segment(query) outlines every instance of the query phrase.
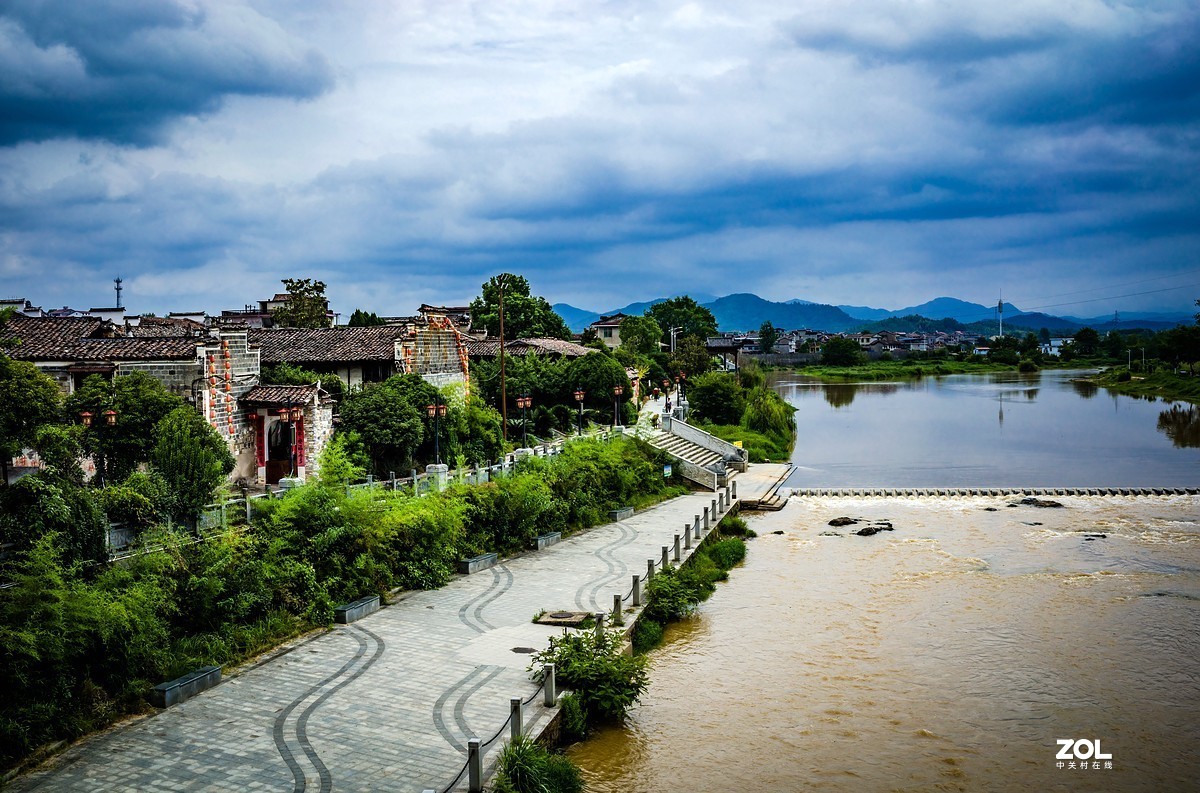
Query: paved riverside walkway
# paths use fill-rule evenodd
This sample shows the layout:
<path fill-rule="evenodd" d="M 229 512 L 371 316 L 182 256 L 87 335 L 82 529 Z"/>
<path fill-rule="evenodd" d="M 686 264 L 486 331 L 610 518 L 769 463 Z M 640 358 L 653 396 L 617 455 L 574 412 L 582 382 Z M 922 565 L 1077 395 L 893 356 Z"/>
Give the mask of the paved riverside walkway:
<path fill-rule="evenodd" d="M 629 593 L 633 574 L 645 575 L 647 566 L 711 501 L 715 494 L 699 493 L 673 499 L 624 520 L 587 530 L 546 549 L 503 561 L 498 567 L 455 579 L 440 590 L 407 593 L 395 603 L 357 622 L 295 642 L 264 663 L 235 672 L 215 688 L 176 706 L 79 742 L 39 769 L 12 782 L 13 791 L 383 791 L 445 790 L 463 767 L 467 737 L 490 738 L 508 717 L 511 697 L 537 694 L 527 670 L 531 657 L 512 648 L 543 648 L 558 629 L 531 623 L 539 611 L 609 611 L 613 595 Z M 525 722 L 534 730 L 550 716 L 538 695 L 525 710 Z M 485 764 L 492 763 L 505 736 L 485 755 Z M 466 775 L 453 790 L 466 790 Z"/>

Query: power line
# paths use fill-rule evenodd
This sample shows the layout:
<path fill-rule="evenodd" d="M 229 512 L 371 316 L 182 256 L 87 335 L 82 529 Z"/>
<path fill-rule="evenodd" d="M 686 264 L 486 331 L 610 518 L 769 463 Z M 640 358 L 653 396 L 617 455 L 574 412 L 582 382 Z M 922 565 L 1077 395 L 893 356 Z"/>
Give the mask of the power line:
<path fill-rule="evenodd" d="M 1029 313 L 1030 311 L 1114 300 L 1131 297 L 1173 291 L 1188 288 L 1200 290 L 1200 284 L 1184 284 L 1175 286 L 1159 289 L 1072 301 L 1032 306 L 1019 309 L 1023 313 Z M 974 316 L 985 317 L 995 314 L 996 309 L 992 308 L 985 312 L 981 312 Z M 1009 305 L 1015 307 L 1010 300 Z M 1087 292 L 1096 290 L 1083 290 Z"/>
<path fill-rule="evenodd" d="M 1193 273 L 1200 272 L 1200 267 L 1196 267 L 1170 274 L 1141 279 L 1103 286 L 1089 288 L 1063 293 L 1049 295 L 1039 299 L 1050 299 L 1088 293 L 1102 290 L 1119 288 L 1184 276 L 1189 275 Z"/>

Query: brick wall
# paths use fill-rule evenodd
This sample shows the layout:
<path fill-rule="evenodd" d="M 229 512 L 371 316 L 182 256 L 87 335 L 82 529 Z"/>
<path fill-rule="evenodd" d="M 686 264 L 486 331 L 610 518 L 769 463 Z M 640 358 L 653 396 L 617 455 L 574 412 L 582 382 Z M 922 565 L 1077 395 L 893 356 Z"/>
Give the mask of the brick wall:
<path fill-rule="evenodd" d="M 259 350 L 248 346 L 246 330 L 220 331 L 217 339 L 209 341 L 202 349 L 202 381 L 199 386 L 202 397 L 198 406 L 209 422 L 226 442 L 235 459 L 233 478 L 244 477 L 252 478 L 256 475 L 254 430 L 245 411 L 240 408 L 237 400 L 255 385 L 260 371 Z"/>

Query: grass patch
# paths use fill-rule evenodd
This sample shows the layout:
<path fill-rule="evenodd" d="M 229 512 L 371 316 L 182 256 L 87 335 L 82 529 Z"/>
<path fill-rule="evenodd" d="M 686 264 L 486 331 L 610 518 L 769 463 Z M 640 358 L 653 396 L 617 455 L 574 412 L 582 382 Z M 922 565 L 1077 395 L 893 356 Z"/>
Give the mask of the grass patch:
<path fill-rule="evenodd" d="M 740 442 L 747 451 L 750 463 L 786 462 L 790 459 L 792 439 L 774 438 L 739 425 L 725 425 L 703 424 L 700 428 L 723 440 L 732 443 Z"/>
<path fill-rule="evenodd" d="M 927 360 L 906 359 L 901 361 L 878 361 L 852 366 L 806 366 L 795 369 L 797 373 L 828 382 L 884 381 L 956 374 L 971 374 L 1004 371 L 1015 371 L 1017 366 L 985 361 Z"/>
<path fill-rule="evenodd" d="M 1133 396 L 1171 400 L 1182 400 L 1194 403 L 1200 403 L 1200 377 L 1184 376 L 1166 372 L 1158 372 L 1143 376 L 1135 374 L 1124 381 L 1121 376 L 1128 373 L 1125 368 L 1114 368 L 1102 372 L 1090 381 L 1118 393 Z"/>
<path fill-rule="evenodd" d="M 509 742 L 499 754 L 497 775 L 492 790 L 496 793 L 580 793 L 583 789 L 583 781 L 579 770 L 568 758 L 551 752 L 527 736 L 523 736 L 517 740 Z"/>

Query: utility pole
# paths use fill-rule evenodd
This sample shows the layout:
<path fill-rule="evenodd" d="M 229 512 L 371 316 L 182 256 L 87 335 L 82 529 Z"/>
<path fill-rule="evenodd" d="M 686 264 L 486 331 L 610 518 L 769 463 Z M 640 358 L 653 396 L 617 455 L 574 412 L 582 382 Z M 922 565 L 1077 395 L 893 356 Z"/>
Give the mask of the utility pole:
<path fill-rule="evenodd" d="M 499 291 L 499 324 L 500 346 L 499 350 L 500 364 L 500 378 L 502 421 L 502 439 L 507 442 L 507 416 L 506 393 L 505 360 L 504 313 L 504 287 L 507 274 L 502 272 L 497 278 L 497 283 Z"/>
<path fill-rule="evenodd" d="M 1000 298 L 998 303 L 999 323 L 999 335 L 1002 340 L 1003 334 L 1003 308 L 1002 289 L 1000 293 Z"/>

